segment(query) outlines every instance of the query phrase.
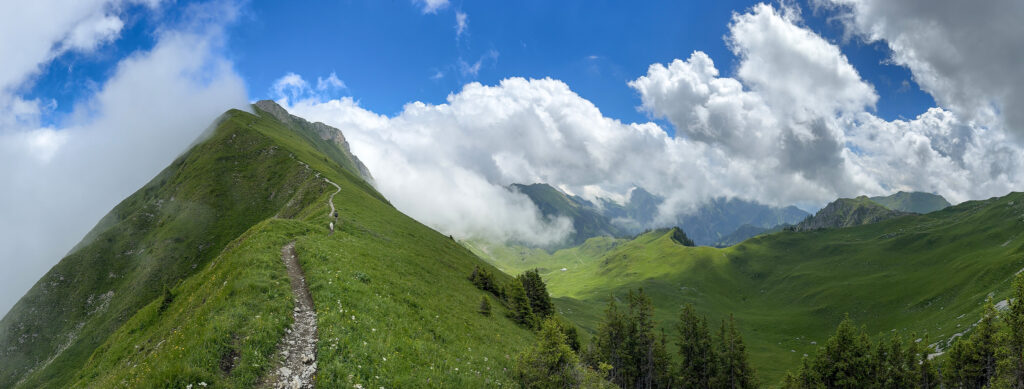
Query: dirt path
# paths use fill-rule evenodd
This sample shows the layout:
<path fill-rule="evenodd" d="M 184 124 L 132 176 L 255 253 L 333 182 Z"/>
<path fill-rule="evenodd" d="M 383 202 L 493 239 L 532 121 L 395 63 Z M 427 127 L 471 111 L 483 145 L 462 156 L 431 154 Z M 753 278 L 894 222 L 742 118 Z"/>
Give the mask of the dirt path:
<path fill-rule="evenodd" d="M 335 213 L 335 207 L 333 201 L 335 195 L 339 193 L 341 189 L 339 185 L 333 182 L 326 178 L 323 178 L 326 182 L 336 187 L 336 191 L 330 195 L 328 203 L 329 203 L 330 209 L 328 216 L 329 218 L 333 218 L 333 214 Z"/>
<path fill-rule="evenodd" d="M 294 322 L 280 342 L 277 347 L 277 355 L 280 359 L 264 381 L 262 387 L 271 388 L 305 389 L 314 387 L 313 379 L 317 369 L 316 354 L 317 332 L 317 315 L 301 268 L 297 260 L 295 252 L 295 242 L 290 242 L 282 248 L 281 254 L 288 271 L 292 291 L 295 302 L 293 313 Z"/>

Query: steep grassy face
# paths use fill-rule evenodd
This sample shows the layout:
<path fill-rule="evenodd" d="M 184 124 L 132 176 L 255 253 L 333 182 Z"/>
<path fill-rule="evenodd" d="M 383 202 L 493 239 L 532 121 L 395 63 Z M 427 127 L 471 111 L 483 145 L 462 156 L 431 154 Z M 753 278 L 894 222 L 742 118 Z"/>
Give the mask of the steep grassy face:
<path fill-rule="evenodd" d="M 918 213 L 928 213 L 943 209 L 951 205 L 946 199 L 939 195 L 921 192 L 906 192 L 900 191 L 900 192 L 887 196 L 870 197 L 871 200 L 889 209 L 898 211 Z"/>
<path fill-rule="evenodd" d="M 275 347 L 292 321 L 293 306 L 287 271 L 281 260 L 281 247 L 294 240 L 318 313 L 319 387 L 364 385 L 405 386 L 422 384 L 473 387 L 512 383 L 509 357 L 533 340 L 533 334 L 503 316 L 504 307 L 494 299 L 495 314 L 487 317 L 477 312 L 482 293 L 467 278 L 474 266 L 489 266 L 449 239 L 401 214 L 365 181 L 344 153 L 338 152 L 336 140 L 281 121 L 257 107 L 256 114 L 228 111 L 210 135 L 108 215 L 78 248 L 53 269 L 1 322 L 0 387 L 181 387 L 202 382 L 219 387 L 248 387 L 259 383 L 276 361 Z M 328 235 L 328 199 L 335 189 L 326 178 L 342 187 L 334 199 L 340 217 L 337 232 Z"/>
<path fill-rule="evenodd" d="M 280 251 L 282 246 L 297 236 L 312 233 L 311 224 L 281 219 L 270 219 L 252 228 L 232 243 L 207 266 L 140 310 L 94 352 L 82 369 L 75 374 L 72 386 L 102 388 L 123 386 L 180 388 L 204 382 L 215 387 L 249 387 L 257 383 L 266 369 L 272 364 L 275 346 L 290 320 L 290 313 L 293 306 L 287 274 L 281 271 Z"/>
<path fill-rule="evenodd" d="M 312 174 L 297 163 L 294 154 L 277 142 L 250 127 L 268 119 L 232 110 L 224 115 L 210 137 L 179 158 L 147 185 L 115 207 L 74 251 L 55 266 L 16 304 L 0 323 L 0 387 L 10 387 L 19 381 L 28 387 L 65 384 L 99 344 L 138 310 L 156 298 L 164 287 L 173 287 L 181 280 L 199 271 L 233 239 L 260 221 L 275 215 L 288 216 L 298 211 L 318 184 Z"/>
<path fill-rule="evenodd" d="M 364 387 L 493 387 L 513 385 L 510 358 L 533 340 L 533 334 L 505 317 L 506 308 L 490 294 L 479 290 L 467 279 L 475 266 L 485 267 L 496 274 L 500 285 L 512 280 L 485 264 L 456 242 L 424 226 L 349 185 L 339 182 L 343 190 L 333 199 L 341 217 L 340 227 L 333 235 L 313 234 L 298 238 L 296 247 L 319 315 L 318 386 L 330 388 L 360 385 Z M 478 311 L 482 295 L 492 299 L 495 312 L 490 316 L 481 315 Z M 325 203 L 315 213 L 327 214 L 328 209 Z"/>
<path fill-rule="evenodd" d="M 1024 267 L 1024 194 L 1015 193 L 1002 198 L 970 202 L 925 215 L 907 215 L 875 224 L 802 232 L 787 231 L 755 237 L 730 248 L 686 247 L 674 242 L 668 234 L 648 233 L 628 242 L 620 240 L 605 246 L 609 250 L 595 255 L 579 247 L 563 250 L 550 255 L 552 265 L 539 267 L 560 312 L 592 334 L 610 297 L 622 299 L 629 289 L 642 288 L 653 299 L 659 324 L 670 333 L 681 307 L 689 302 L 715 322 L 734 313 L 762 382 L 775 385 L 787 369 L 796 369 L 803 354 L 812 354 L 848 312 L 855 322 L 866 324 L 868 332 L 926 339 L 934 349 L 946 349 L 953 335 L 967 331 L 978 317 L 984 301 L 990 294 L 997 301 L 1004 299 L 1013 276 Z M 494 256 L 503 250 L 477 250 L 504 269 L 539 260 Z"/>

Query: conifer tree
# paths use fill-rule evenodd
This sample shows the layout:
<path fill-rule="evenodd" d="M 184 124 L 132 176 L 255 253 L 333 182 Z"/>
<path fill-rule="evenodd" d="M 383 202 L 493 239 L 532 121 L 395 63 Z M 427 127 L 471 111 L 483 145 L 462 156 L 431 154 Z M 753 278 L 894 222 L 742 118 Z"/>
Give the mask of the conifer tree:
<path fill-rule="evenodd" d="M 566 344 L 570 346 L 573 350 L 575 352 L 579 353 L 581 348 L 578 332 L 576 326 L 572 323 L 560 316 L 554 315 L 552 317 L 556 322 L 563 333 L 566 337 Z"/>
<path fill-rule="evenodd" d="M 609 300 L 609 304 L 605 311 L 605 317 L 599 325 L 597 332 L 594 338 L 594 360 L 591 364 L 596 366 L 604 362 L 610 366 L 607 377 L 612 383 L 622 386 L 623 380 L 622 368 L 626 360 L 626 339 L 627 333 L 625 316 L 619 312 L 613 295 Z"/>
<path fill-rule="evenodd" d="M 980 362 L 981 372 L 979 386 L 986 386 L 993 381 L 996 372 L 997 364 L 998 335 L 1000 324 L 997 320 L 997 313 L 990 298 L 986 303 L 982 319 L 975 328 L 971 337 L 976 355 L 976 360 Z"/>
<path fill-rule="evenodd" d="M 938 388 L 940 384 L 939 378 L 934 370 L 929 357 L 929 347 L 920 347 L 917 359 L 917 365 L 919 369 L 918 377 L 919 381 L 918 387 L 922 389 L 929 389 Z M 924 344 L 928 344 L 928 338 L 924 337 Z"/>
<path fill-rule="evenodd" d="M 985 306 L 982 318 L 965 339 L 961 337 L 949 351 L 948 371 L 944 378 L 947 387 L 956 388 L 981 388 L 992 384 L 996 372 L 999 324 L 994 306 L 989 299 Z"/>
<path fill-rule="evenodd" d="M 1013 284 L 1013 290 L 1008 309 L 1004 314 L 1004 325 L 1001 341 L 1004 347 L 1000 347 L 998 372 L 1002 386 L 1017 389 L 1024 389 L 1024 275 L 1018 274 L 1015 278 Z"/>
<path fill-rule="evenodd" d="M 809 388 L 817 388 L 822 387 L 821 381 L 814 367 L 811 359 L 807 357 L 804 357 L 801 362 L 801 366 L 796 374 L 791 374 L 787 372 L 787 378 L 792 375 L 792 380 L 787 380 L 786 389 Z"/>
<path fill-rule="evenodd" d="M 532 328 L 536 327 L 537 321 L 531 307 L 530 302 L 522 285 L 518 280 L 513 280 L 510 284 L 508 290 L 508 300 L 511 318 L 516 322 L 527 327 Z"/>
<path fill-rule="evenodd" d="M 838 326 L 835 334 L 828 339 L 825 345 L 815 359 L 813 366 L 815 377 L 825 388 L 860 388 L 866 386 L 873 381 L 872 373 L 873 369 L 870 342 L 865 334 L 855 328 L 853 322 L 847 317 Z"/>
<path fill-rule="evenodd" d="M 541 326 L 537 343 L 517 357 L 515 366 L 518 379 L 523 388 L 577 388 L 582 377 L 578 372 L 578 357 L 566 343 L 565 335 L 557 322 L 549 317 Z"/>
<path fill-rule="evenodd" d="M 744 344 L 735 324 L 735 320 L 731 314 L 728 323 L 723 320 L 719 337 L 717 357 L 718 366 L 714 383 L 716 387 L 732 389 L 751 388 L 756 386 L 754 374 L 749 364 Z"/>
<path fill-rule="evenodd" d="M 550 316 L 555 312 L 544 282 L 541 278 L 537 269 L 527 271 L 517 277 L 517 279 L 522 285 L 530 302 L 534 315 L 541 319 Z"/>
<path fill-rule="evenodd" d="M 479 312 L 485 316 L 490 316 L 491 314 L 491 305 L 488 298 L 486 296 L 482 296 L 481 299 L 479 310 Z"/>
<path fill-rule="evenodd" d="M 717 364 L 713 350 L 711 337 L 706 318 L 697 316 L 692 305 L 688 303 L 680 313 L 680 318 L 676 328 L 678 333 L 677 344 L 679 349 L 680 365 L 677 373 L 680 386 L 688 388 L 705 388 L 710 386 L 710 381 L 714 373 L 714 368 Z"/>
<path fill-rule="evenodd" d="M 660 366 L 656 356 L 665 352 L 659 349 L 662 345 L 655 336 L 653 314 L 653 306 L 651 301 L 640 288 L 635 294 L 631 289 L 629 294 L 630 310 L 630 322 L 628 327 L 628 336 L 626 337 L 628 358 L 623 370 L 624 382 L 623 387 L 632 387 L 644 389 L 661 387 L 662 383 L 658 381 L 659 376 L 658 372 L 664 370 L 666 366 Z"/>

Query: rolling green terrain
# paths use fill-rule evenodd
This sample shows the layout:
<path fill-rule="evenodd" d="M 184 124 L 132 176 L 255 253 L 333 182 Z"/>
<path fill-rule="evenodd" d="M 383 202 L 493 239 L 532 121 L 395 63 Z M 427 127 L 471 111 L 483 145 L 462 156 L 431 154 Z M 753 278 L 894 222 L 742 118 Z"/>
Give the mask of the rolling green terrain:
<path fill-rule="evenodd" d="M 495 302 L 495 315 L 485 317 L 477 312 L 482 293 L 466 278 L 475 266 L 488 266 L 462 246 L 398 212 L 361 177 L 368 177 L 340 140 L 323 134 L 312 124 L 280 119 L 280 115 L 257 109 L 257 115 L 232 109 L 221 117 L 214 130 L 150 182 L 115 208 L 0 321 L 0 387 L 181 387 L 202 382 L 218 387 L 248 387 L 263 381 L 276 361 L 275 348 L 291 321 L 293 304 L 287 271 L 281 259 L 282 246 L 293 240 L 318 314 L 317 385 L 323 387 L 407 387 L 414 383 L 459 387 L 496 386 L 512 382 L 509 359 L 535 337 L 505 317 L 505 307 Z M 342 188 L 332 200 L 340 216 L 335 233 L 328 234 L 328 198 L 336 190 L 326 179 Z M 510 278 L 496 272 L 502 283 Z"/>
<path fill-rule="evenodd" d="M 659 324 L 671 333 L 681 306 L 692 302 L 698 311 L 707 313 L 714 323 L 734 313 L 762 382 L 775 385 L 787 369 L 796 370 L 803 354 L 813 354 L 847 313 L 855 322 L 865 324 L 869 333 L 920 337 L 938 351 L 946 349 L 954 335 L 965 332 L 979 316 L 986 297 L 1004 300 L 1012 277 L 1024 267 L 1024 194 L 1014 193 L 1001 198 L 968 202 L 925 215 L 907 214 L 876 223 L 799 232 L 787 231 L 759 236 L 729 248 L 685 247 L 672 240 L 670 232 L 656 231 L 631 239 L 594 238 L 577 247 L 550 253 L 487 246 L 469 241 L 466 245 L 507 272 L 538 266 L 559 311 L 592 334 L 610 297 L 622 300 L 629 289 L 642 288 L 653 299 Z"/>
<path fill-rule="evenodd" d="M 918 213 L 928 213 L 943 209 L 951 205 L 946 199 L 939 195 L 921 192 L 905 192 L 901 191 L 891 195 L 887 196 L 872 197 L 869 199 L 889 209 L 898 211 Z"/>

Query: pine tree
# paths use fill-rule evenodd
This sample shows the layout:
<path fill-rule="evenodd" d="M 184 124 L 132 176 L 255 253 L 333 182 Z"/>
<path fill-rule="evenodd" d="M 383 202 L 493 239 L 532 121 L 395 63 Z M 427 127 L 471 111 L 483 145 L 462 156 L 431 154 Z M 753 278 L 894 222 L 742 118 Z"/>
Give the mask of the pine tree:
<path fill-rule="evenodd" d="M 735 324 L 735 320 L 731 314 L 728 323 L 723 321 L 719 337 L 718 356 L 718 367 L 715 381 L 716 387 L 732 389 L 751 388 L 756 386 L 754 374 L 749 364 L 744 344 Z"/>
<path fill-rule="evenodd" d="M 796 375 L 793 375 L 794 379 L 789 383 L 793 385 L 786 388 L 791 388 L 818 388 L 822 387 L 821 380 L 816 371 L 810 358 L 804 357 L 801 362 L 801 366 Z"/>
<path fill-rule="evenodd" d="M 554 309 L 545 285 L 539 274 L 538 269 L 533 269 L 535 270 L 527 271 L 517 277 L 517 279 L 522 285 L 525 290 L 528 297 L 534 314 L 539 318 L 543 319 L 553 314 Z"/>
<path fill-rule="evenodd" d="M 1001 341 L 1004 347 L 1000 347 L 998 372 L 1002 386 L 1017 389 L 1024 389 L 1024 275 L 1018 273 L 1013 283 L 1013 291 L 1008 310 L 1003 314 L 1005 325 L 1002 332 Z"/>
<path fill-rule="evenodd" d="M 999 323 L 997 321 L 997 313 L 990 298 L 984 307 L 985 312 L 982 319 L 976 327 L 974 332 L 971 336 L 975 346 L 976 359 L 981 362 L 981 378 L 980 386 L 985 386 L 992 382 L 996 372 L 997 362 L 997 358 Z"/>
<path fill-rule="evenodd" d="M 686 388 L 709 388 L 711 378 L 714 374 L 713 368 L 716 364 L 710 335 L 706 318 L 698 318 L 691 304 L 687 304 L 680 313 L 680 320 L 676 328 L 678 333 L 677 344 L 679 349 L 680 363 L 678 373 L 679 385 Z"/>
<path fill-rule="evenodd" d="M 949 349 L 946 370 L 944 377 L 944 383 L 946 387 L 953 388 L 974 388 L 980 371 L 979 364 L 974 358 L 975 354 L 972 342 L 968 339 L 961 338 Z"/>
<path fill-rule="evenodd" d="M 572 323 L 560 316 L 555 315 L 551 316 L 556 322 L 563 333 L 566 337 L 566 343 L 575 352 L 579 353 L 581 349 L 578 332 L 576 326 Z"/>
<path fill-rule="evenodd" d="M 927 389 L 938 388 L 940 384 L 939 379 L 931 364 L 929 357 L 929 350 L 926 346 L 919 350 L 918 360 L 917 364 L 919 368 L 918 379 L 919 377 L 919 387 L 922 389 Z M 928 338 L 924 337 L 924 344 L 928 344 Z"/>
<path fill-rule="evenodd" d="M 659 343 L 654 351 L 654 356 L 655 376 L 654 380 L 658 385 L 659 388 L 670 388 L 675 387 L 674 382 L 673 370 L 671 358 L 668 351 L 668 341 L 664 330 L 661 330 Z"/>
<path fill-rule="evenodd" d="M 911 343 L 905 349 L 902 339 L 894 335 L 887 344 L 880 340 L 876 348 L 875 364 L 879 367 L 874 374 L 878 379 L 878 388 L 885 389 L 899 389 L 912 387 L 918 384 L 920 371 L 917 366 L 918 354 L 916 343 Z"/>
<path fill-rule="evenodd" d="M 859 388 L 867 386 L 874 381 L 872 374 L 873 369 L 870 342 L 863 330 L 859 331 L 855 328 L 853 322 L 847 317 L 838 326 L 835 334 L 827 340 L 825 345 L 815 359 L 813 366 L 817 380 L 827 388 Z"/>
<path fill-rule="evenodd" d="M 550 318 L 543 322 L 538 337 L 537 343 L 519 355 L 516 359 L 515 367 L 518 380 L 524 388 L 571 388 L 579 386 L 582 376 L 578 371 L 578 357 L 566 343 L 565 337 L 558 323 L 554 319 Z"/>
<path fill-rule="evenodd" d="M 535 328 L 537 323 L 535 316 L 532 311 L 530 302 L 521 283 L 513 279 L 508 288 L 508 300 L 510 311 L 510 316 L 515 322 L 530 328 Z"/>
<path fill-rule="evenodd" d="M 609 299 L 609 305 L 605 312 L 605 317 L 599 325 L 594 341 L 592 366 L 597 367 L 603 362 L 610 366 L 607 377 L 612 383 L 623 386 L 623 373 L 622 368 L 626 360 L 626 339 L 627 333 L 625 316 L 619 312 L 613 296 Z"/>
<path fill-rule="evenodd" d="M 492 308 L 488 298 L 486 296 L 482 296 L 479 308 L 479 312 L 485 316 L 490 316 Z"/>
<path fill-rule="evenodd" d="M 630 322 L 628 327 L 627 346 L 627 360 L 623 369 L 624 383 L 623 387 L 632 387 L 645 389 L 660 387 L 662 383 L 657 381 L 659 371 L 663 370 L 665 366 L 659 366 L 656 356 L 664 352 L 654 333 L 653 306 L 650 300 L 640 288 L 635 294 L 631 289 L 629 294 L 630 310 Z"/>
<path fill-rule="evenodd" d="M 985 305 L 984 312 L 981 319 L 965 340 L 963 337 L 954 344 L 949 353 L 949 366 L 946 378 L 946 386 L 954 388 L 980 388 L 985 387 L 992 383 L 996 372 L 999 324 L 996 311 L 990 299 Z"/>

